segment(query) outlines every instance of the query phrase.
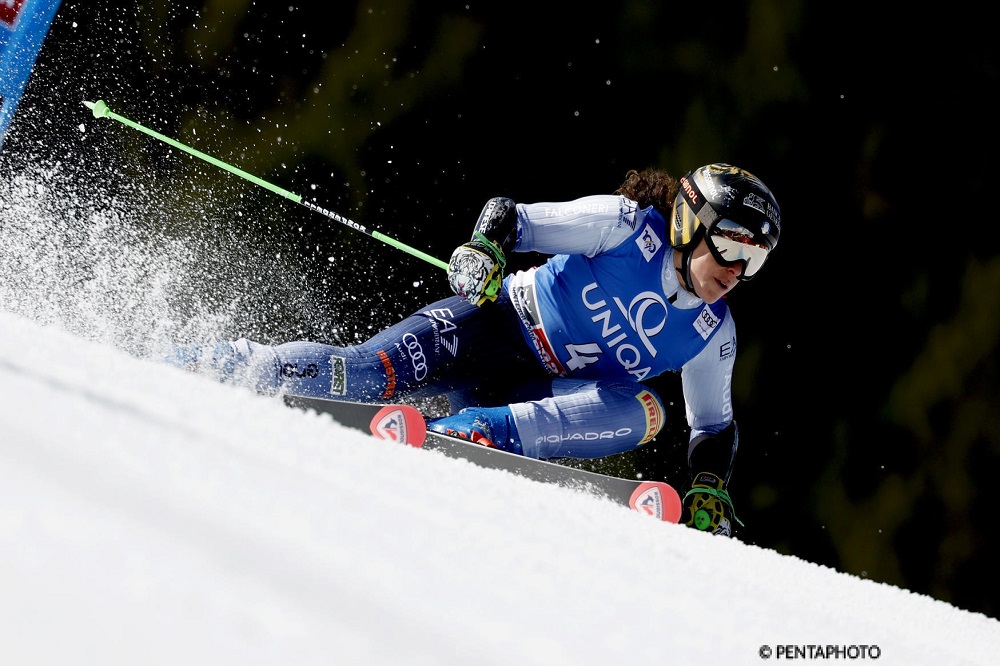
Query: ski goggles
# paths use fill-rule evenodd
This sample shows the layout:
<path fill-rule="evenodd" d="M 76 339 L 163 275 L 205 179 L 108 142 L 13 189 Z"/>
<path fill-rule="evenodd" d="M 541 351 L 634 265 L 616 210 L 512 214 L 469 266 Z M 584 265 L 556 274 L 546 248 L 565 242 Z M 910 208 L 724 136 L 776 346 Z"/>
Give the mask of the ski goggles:
<path fill-rule="evenodd" d="M 726 218 L 722 218 L 717 220 L 706 235 L 707 244 L 716 261 L 721 265 L 732 266 L 742 263 L 743 270 L 737 279 L 748 280 L 757 273 L 767 258 L 769 251 L 768 245 L 753 232 L 740 224 Z"/>

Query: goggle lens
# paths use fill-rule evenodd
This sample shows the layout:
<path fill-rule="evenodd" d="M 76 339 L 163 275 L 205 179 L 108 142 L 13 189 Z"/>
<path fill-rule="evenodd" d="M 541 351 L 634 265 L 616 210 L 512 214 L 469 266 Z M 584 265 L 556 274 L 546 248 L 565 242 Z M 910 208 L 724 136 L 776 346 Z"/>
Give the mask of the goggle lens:
<path fill-rule="evenodd" d="M 709 247 L 717 261 L 722 265 L 731 266 L 739 262 L 743 262 L 743 272 L 739 277 L 744 280 L 751 277 L 758 271 L 765 261 L 769 252 L 769 248 L 762 240 L 758 240 L 753 232 L 731 220 L 723 218 L 716 221 L 707 237 Z"/>

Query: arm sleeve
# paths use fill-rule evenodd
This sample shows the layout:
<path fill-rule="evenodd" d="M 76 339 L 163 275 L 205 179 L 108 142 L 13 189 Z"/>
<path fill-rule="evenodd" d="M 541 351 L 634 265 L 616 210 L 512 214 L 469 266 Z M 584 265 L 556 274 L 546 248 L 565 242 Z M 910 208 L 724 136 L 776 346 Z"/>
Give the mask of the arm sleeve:
<path fill-rule="evenodd" d="M 514 250 L 524 252 L 534 251 L 545 254 L 580 254 L 591 257 L 618 246 L 633 233 L 640 217 L 635 201 L 616 195 L 592 195 L 566 202 L 545 202 L 517 205 L 519 239 Z"/>
<path fill-rule="evenodd" d="M 733 419 L 733 410 L 731 392 L 736 350 L 736 331 L 731 312 L 729 312 L 707 346 L 696 356 L 683 366 L 681 374 L 687 421 L 691 429 L 690 440 L 708 434 L 719 434 Z"/>

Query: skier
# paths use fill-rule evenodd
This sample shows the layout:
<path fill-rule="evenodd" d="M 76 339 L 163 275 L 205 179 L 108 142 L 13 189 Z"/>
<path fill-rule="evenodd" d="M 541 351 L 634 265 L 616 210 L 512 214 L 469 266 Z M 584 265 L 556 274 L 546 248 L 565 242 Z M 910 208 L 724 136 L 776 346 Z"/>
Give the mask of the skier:
<path fill-rule="evenodd" d="M 433 303 L 357 345 L 343 347 L 304 341 L 267 346 L 246 339 L 178 348 L 168 360 L 175 365 L 215 375 L 220 381 L 248 383 L 260 392 L 373 403 L 398 402 L 424 396 L 447 396 L 451 414 L 428 422 L 429 429 L 536 459 L 597 458 L 635 449 L 655 438 L 665 419 L 661 398 L 641 382 L 666 371 L 680 371 L 690 436 L 687 460 L 691 480 L 682 521 L 698 529 L 731 536 L 738 521 L 727 489 L 739 440 L 730 393 L 736 350 L 735 324 L 723 296 L 759 271 L 780 237 L 780 210 L 772 192 L 753 174 L 729 164 L 715 163 L 699 167 L 678 180 L 661 169 L 630 170 L 615 194 L 586 196 L 570 202 L 517 203 L 506 197 L 491 198 L 482 210 L 470 241 L 459 246 L 449 259 L 448 280 L 455 295 Z M 553 255 L 537 267 L 505 275 L 506 256 L 513 251 Z"/>

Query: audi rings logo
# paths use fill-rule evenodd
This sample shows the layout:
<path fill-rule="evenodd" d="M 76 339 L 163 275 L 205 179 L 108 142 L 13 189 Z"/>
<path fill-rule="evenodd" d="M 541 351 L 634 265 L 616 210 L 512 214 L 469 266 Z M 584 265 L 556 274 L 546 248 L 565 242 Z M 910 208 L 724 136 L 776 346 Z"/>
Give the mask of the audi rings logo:
<path fill-rule="evenodd" d="M 402 341 L 410 356 L 411 362 L 414 369 L 414 377 L 416 381 L 422 381 L 427 377 L 428 369 L 425 356 L 420 343 L 416 336 L 411 333 L 407 333 L 403 336 Z"/>

